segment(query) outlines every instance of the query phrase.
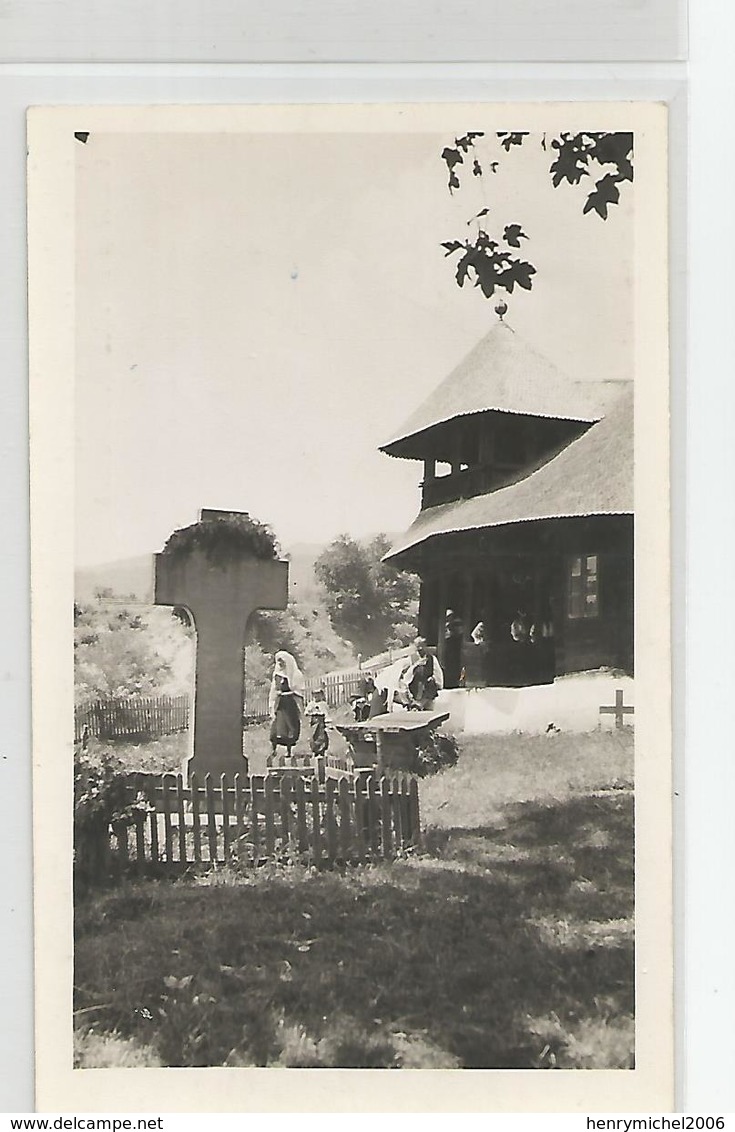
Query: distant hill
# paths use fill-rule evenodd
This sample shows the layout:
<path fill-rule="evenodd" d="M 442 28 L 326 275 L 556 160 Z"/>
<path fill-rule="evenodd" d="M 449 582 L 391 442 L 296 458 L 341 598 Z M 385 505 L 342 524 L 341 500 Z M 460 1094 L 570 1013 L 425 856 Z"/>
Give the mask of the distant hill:
<path fill-rule="evenodd" d="M 110 590 L 117 597 L 133 598 L 140 602 L 152 603 L 154 588 L 154 555 L 144 555 L 127 559 L 76 569 L 74 589 L 76 602 L 90 602 L 100 590 Z M 290 561 L 289 578 L 290 599 L 308 601 L 315 600 L 319 593 L 314 574 L 314 562 L 324 548 L 324 544 L 297 544 L 286 552 Z"/>
<path fill-rule="evenodd" d="M 153 603 L 154 555 L 144 555 L 108 563 L 75 569 L 75 600 L 82 602 L 91 601 L 99 590 L 108 589 L 117 597 L 131 597 L 140 602 Z M 314 601 L 321 595 L 314 574 L 314 563 L 328 543 L 299 543 L 283 549 L 290 561 L 289 578 L 289 595 L 291 600 Z"/>
<path fill-rule="evenodd" d="M 153 603 L 154 567 L 154 555 L 144 555 L 103 564 L 75 569 L 74 584 L 75 601 L 90 602 L 100 590 L 111 590 L 116 597 L 131 597 L 141 602 Z"/>

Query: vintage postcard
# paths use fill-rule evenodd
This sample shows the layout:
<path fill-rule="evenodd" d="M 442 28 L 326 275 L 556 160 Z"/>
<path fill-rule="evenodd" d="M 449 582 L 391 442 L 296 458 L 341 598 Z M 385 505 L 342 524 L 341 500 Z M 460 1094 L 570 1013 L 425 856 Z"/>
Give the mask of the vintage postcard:
<path fill-rule="evenodd" d="M 666 108 L 658 104 L 505 104 L 35 108 L 28 113 L 37 1078 L 39 1109 L 96 1111 L 646 1111 L 673 1104 Z"/>

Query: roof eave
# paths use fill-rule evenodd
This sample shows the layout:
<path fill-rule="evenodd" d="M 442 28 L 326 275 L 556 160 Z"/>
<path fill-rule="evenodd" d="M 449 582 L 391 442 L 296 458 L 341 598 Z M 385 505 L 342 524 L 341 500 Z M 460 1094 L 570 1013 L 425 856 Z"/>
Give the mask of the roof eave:
<path fill-rule="evenodd" d="M 605 417 L 602 411 L 592 414 L 548 413 L 514 410 L 491 405 L 484 408 L 456 414 L 437 420 L 413 433 L 407 433 L 379 446 L 379 450 L 392 457 L 421 460 L 426 458 L 422 455 L 415 455 L 411 452 L 400 451 L 399 447 L 421 438 L 428 439 L 429 434 L 436 428 L 456 420 L 461 420 L 482 415 L 488 412 L 494 412 L 509 416 L 518 416 L 549 420 L 559 420 L 582 424 L 596 424 Z"/>
<path fill-rule="evenodd" d="M 386 562 L 405 554 L 428 542 L 432 539 L 438 539 L 448 536 L 473 531 L 495 529 L 533 522 L 555 521 L 565 519 L 603 517 L 607 516 L 612 517 L 629 515 L 633 517 L 634 511 L 632 507 L 627 509 L 571 511 L 548 515 L 534 515 L 520 516 L 516 518 L 485 522 L 458 527 L 448 527 L 445 531 L 431 532 L 396 550 L 392 548 L 380 560 Z"/>

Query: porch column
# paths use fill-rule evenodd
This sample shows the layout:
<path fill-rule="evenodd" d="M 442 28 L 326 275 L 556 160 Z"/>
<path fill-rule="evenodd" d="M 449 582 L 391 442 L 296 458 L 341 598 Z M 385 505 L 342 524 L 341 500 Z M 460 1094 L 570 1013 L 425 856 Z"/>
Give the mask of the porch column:
<path fill-rule="evenodd" d="M 448 584 L 446 574 L 442 573 L 436 580 L 437 614 L 437 653 L 440 664 L 444 665 L 445 645 L 445 634 L 444 630 L 446 617 Z"/>
<path fill-rule="evenodd" d="M 421 581 L 419 596 L 418 625 L 418 633 L 425 638 L 431 643 L 432 632 L 431 631 L 431 624 L 432 606 L 435 604 L 434 599 L 435 584 L 433 579 L 426 578 Z"/>
<path fill-rule="evenodd" d="M 421 487 L 422 494 L 421 499 L 422 508 L 430 506 L 436 501 L 435 494 L 432 490 L 436 477 L 436 459 L 427 457 L 424 461 L 424 472 Z"/>
<path fill-rule="evenodd" d="M 476 576 L 474 570 L 467 568 L 464 572 L 464 612 L 463 619 L 465 630 L 465 637 L 468 637 L 477 622 L 474 607 L 474 600 Z"/>
<path fill-rule="evenodd" d="M 463 454 L 463 427 L 461 421 L 456 421 L 453 426 L 454 432 L 452 439 L 452 460 L 451 464 L 452 470 L 452 474 L 456 474 L 461 470 L 461 466 Z"/>

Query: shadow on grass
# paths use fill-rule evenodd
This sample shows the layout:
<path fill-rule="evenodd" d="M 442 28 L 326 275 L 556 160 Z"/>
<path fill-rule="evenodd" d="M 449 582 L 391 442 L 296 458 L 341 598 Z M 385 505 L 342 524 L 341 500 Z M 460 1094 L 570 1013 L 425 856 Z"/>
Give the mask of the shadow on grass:
<path fill-rule="evenodd" d="M 165 1065 L 460 1066 L 471 1068 L 527 1068 L 572 1065 L 608 1068 L 631 1066 L 630 1027 L 620 1046 L 620 1019 L 632 1020 L 634 979 L 632 925 L 633 873 L 632 796 L 623 791 L 544 805 L 529 803 L 506 806 L 491 827 L 428 831 L 424 853 L 403 861 L 328 875 L 285 871 L 228 885 L 139 883 L 81 904 L 77 912 L 76 1005 L 104 1029 L 153 1047 Z"/>

